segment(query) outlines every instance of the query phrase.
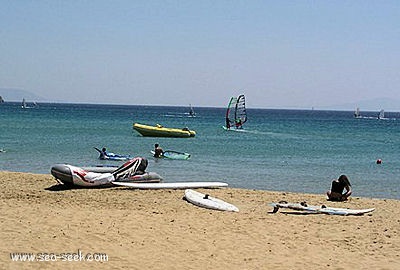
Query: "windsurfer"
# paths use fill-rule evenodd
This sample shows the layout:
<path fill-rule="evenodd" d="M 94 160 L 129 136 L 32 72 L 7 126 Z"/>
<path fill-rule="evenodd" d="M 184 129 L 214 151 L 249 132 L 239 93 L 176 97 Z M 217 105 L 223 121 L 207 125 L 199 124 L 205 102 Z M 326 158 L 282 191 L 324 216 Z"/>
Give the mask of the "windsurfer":
<path fill-rule="evenodd" d="M 226 128 L 229 129 L 230 129 L 230 122 L 228 116 L 226 119 Z"/>
<path fill-rule="evenodd" d="M 242 127 L 242 123 L 241 119 L 236 119 L 235 121 L 235 125 L 237 129 L 243 128 Z"/>
<path fill-rule="evenodd" d="M 247 121 L 247 117 L 245 105 L 245 96 L 243 95 L 239 95 L 241 96 L 231 98 L 227 108 L 225 117 L 226 121 L 226 127 L 223 127 L 227 130 L 230 130 L 232 126 L 236 129 L 242 129 L 243 124 Z"/>
<path fill-rule="evenodd" d="M 162 148 L 158 145 L 160 144 L 155 144 L 154 147 L 155 147 L 154 152 L 154 157 L 158 158 L 162 156 L 164 152 Z"/>

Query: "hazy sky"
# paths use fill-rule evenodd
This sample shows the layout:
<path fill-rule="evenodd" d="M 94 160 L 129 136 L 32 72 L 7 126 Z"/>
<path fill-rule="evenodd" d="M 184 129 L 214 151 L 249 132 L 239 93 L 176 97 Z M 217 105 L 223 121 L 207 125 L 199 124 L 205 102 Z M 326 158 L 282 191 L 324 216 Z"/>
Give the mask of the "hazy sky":
<path fill-rule="evenodd" d="M 332 105 L 382 97 L 387 97 L 400 100 L 400 1 L 369 0 L 317 1 L 242 1 L 202 0 L 190 1 L 82 0 L 60 1 L 0 0 L 0 87 L 24 89 L 53 100 L 73 102 L 126 104 L 217 106 L 222 107 L 226 105 L 230 96 L 245 93 L 249 107 L 275 108 L 280 107 L 299 107 L 306 108 Z"/>

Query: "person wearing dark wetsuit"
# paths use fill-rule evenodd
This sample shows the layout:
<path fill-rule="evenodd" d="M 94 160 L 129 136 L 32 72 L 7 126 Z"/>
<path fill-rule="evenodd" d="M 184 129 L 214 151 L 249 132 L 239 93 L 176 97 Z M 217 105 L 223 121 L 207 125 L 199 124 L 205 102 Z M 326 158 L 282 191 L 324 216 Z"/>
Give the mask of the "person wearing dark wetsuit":
<path fill-rule="evenodd" d="M 228 117 L 226 117 L 226 128 L 229 129 L 230 129 L 230 121 Z"/>
<path fill-rule="evenodd" d="M 158 145 L 160 144 L 155 144 L 154 155 L 154 157 L 158 158 L 163 156 L 161 155 L 165 154 L 164 153 L 163 149 Z"/>
<path fill-rule="evenodd" d="M 346 175 L 342 175 L 337 179 L 332 180 L 332 183 L 331 190 L 327 192 L 327 194 L 328 200 L 335 201 L 343 201 L 347 200 L 350 195 L 352 194 L 351 185 Z M 343 191 L 346 190 L 344 194 Z"/>
<path fill-rule="evenodd" d="M 105 147 L 104 146 L 100 152 L 99 159 L 103 160 L 107 158 L 107 152 Z"/>

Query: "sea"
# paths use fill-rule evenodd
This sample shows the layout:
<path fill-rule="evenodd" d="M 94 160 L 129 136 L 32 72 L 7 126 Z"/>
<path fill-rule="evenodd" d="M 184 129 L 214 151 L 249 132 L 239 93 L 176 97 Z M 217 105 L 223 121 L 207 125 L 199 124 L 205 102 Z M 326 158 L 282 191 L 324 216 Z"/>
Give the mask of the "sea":
<path fill-rule="evenodd" d="M 49 174 L 52 165 L 62 163 L 78 166 L 121 165 L 121 162 L 98 160 L 98 153 L 94 148 L 106 147 L 109 152 L 145 157 L 149 162 L 147 170 L 161 175 L 165 182 L 200 181 L 221 181 L 229 183 L 230 187 L 262 190 L 323 194 L 330 188 L 332 179 L 344 174 L 348 176 L 353 188 L 353 196 L 377 198 L 400 199 L 400 112 L 387 112 L 384 119 L 377 119 L 378 112 L 364 112 L 363 118 L 355 118 L 352 111 L 247 109 L 248 119 L 242 131 L 225 131 L 222 127 L 225 123 L 225 108 L 194 107 L 196 117 L 189 116 L 189 107 L 82 104 L 40 103 L 37 107 L 22 109 L 20 103 L 7 102 L 0 104 L 0 170 L 45 174 Z M 186 127 L 197 132 L 194 138 L 165 138 L 143 137 L 132 128 L 134 123 L 180 128 Z M 163 149 L 191 153 L 191 158 L 187 160 L 154 159 L 150 152 L 158 142 Z M 382 164 L 377 164 L 378 159 L 382 160 Z"/>

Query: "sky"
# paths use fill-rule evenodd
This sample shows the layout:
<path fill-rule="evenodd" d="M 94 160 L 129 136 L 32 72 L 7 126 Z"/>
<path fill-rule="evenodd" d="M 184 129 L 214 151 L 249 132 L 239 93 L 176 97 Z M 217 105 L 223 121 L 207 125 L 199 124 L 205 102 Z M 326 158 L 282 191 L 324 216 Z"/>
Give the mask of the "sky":
<path fill-rule="evenodd" d="M 92 103 L 146 105 L 186 105 L 220 107 L 226 106 L 231 96 L 246 94 L 247 107 L 262 108 L 316 108 L 381 98 L 400 100 L 400 1 L 370 0 L 295 1 L 209 0 L 166 0 L 162 1 L 142 0 L 75 0 L 71 1 L 51 0 L 0 0 L 0 87 L 27 90 L 53 101 Z"/>

